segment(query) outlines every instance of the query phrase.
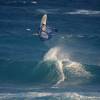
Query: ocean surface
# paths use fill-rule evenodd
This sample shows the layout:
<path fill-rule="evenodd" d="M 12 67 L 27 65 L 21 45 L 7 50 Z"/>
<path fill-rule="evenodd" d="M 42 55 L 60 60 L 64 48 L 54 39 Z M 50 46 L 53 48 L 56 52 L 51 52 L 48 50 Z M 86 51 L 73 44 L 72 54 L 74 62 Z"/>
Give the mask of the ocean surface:
<path fill-rule="evenodd" d="M 31 0 L 0 0 L 0 100 L 100 100 L 100 0 L 35 0 L 37 1 Z M 45 41 L 41 41 L 38 36 L 36 36 L 40 24 L 41 18 L 44 14 L 48 14 L 48 19 L 47 23 L 53 27 L 55 27 L 58 29 L 58 33 L 49 40 Z"/>

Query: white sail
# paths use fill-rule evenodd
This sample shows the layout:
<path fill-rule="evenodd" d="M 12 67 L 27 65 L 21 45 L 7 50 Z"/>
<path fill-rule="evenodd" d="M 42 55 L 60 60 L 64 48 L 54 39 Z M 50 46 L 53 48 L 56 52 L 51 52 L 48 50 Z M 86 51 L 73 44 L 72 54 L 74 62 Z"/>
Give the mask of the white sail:
<path fill-rule="evenodd" d="M 46 25 L 47 19 L 47 15 L 46 14 L 42 17 L 41 21 L 41 25 L 44 25 L 42 24 Z"/>

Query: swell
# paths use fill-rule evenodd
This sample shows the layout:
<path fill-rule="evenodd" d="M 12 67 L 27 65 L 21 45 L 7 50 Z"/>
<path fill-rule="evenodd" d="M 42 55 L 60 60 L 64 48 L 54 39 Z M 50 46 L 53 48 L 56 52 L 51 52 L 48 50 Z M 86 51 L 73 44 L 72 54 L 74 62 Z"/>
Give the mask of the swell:
<path fill-rule="evenodd" d="M 0 69 L 0 79 L 1 81 L 12 82 L 32 82 L 33 80 L 32 76 L 33 78 L 33 69 L 36 64 L 35 60 L 34 62 L 30 61 L 15 61 L 8 59 L 0 59 L 0 66 L 1 64 Z"/>
<path fill-rule="evenodd" d="M 37 1 L 35 1 L 29 0 L 31 1 L 25 0 L 16 0 L 18 1 L 14 0 L 13 1 L 7 0 L 1 0 L 0 3 L 1 6 L 15 6 L 19 7 L 26 6 L 32 6 L 33 4 L 37 4 Z"/>

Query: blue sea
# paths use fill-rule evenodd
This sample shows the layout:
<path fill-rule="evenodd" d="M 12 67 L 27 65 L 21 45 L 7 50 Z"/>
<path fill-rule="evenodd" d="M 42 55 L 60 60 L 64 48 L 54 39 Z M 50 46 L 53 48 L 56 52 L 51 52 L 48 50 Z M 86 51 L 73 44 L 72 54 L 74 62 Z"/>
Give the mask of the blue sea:
<path fill-rule="evenodd" d="M 100 0 L 0 0 L 0 100 L 100 100 Z M 47 24 L 53 27 L 56 27 L 58 31 L 56 35 L 55 35 L 50 39 L 46 41 L 41 41 L 38 35 L 37 36 L 38 29 L 40 25 L 41 19 L 44 14 L 47 14 L 48 17 Z"/>

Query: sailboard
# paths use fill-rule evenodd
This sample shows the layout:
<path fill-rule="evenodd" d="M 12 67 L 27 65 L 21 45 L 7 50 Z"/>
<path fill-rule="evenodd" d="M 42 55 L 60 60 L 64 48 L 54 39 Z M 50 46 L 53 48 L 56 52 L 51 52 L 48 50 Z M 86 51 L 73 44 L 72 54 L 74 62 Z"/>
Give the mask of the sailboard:
<path fill-rule="evenodd" d="M 47 14 L 43 15 L 42 20 L 41 18 L 40 30 L 39 34 L 41 39 L 43 40 L 47 40 L 49 37 L 47 32 L 46 31 L 47 25 L 46 27 L 47 21 L 47 15 L 45 15 Z"/>

